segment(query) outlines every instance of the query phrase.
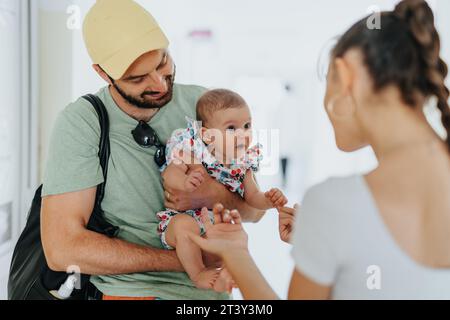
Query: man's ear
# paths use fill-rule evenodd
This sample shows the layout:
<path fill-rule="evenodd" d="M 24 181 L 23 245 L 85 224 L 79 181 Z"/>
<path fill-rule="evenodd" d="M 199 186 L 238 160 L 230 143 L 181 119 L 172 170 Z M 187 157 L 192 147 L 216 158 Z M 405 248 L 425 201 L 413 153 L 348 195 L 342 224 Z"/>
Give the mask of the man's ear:
<path fill-rule="evenodd" d="M 106 81 L 109 85 L 113 85 L 113 84 L 110 77 L 109 76 L 98 64 L 93 64 L 92 66 L 95 71 L 99 74 L 102 79 Z"/>

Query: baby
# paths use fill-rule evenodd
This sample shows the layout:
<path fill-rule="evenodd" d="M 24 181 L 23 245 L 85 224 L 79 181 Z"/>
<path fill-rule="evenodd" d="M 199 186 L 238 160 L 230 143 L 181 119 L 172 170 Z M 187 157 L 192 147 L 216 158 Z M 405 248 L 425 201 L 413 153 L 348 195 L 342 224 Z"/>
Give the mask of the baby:
<path fill-rule="evenodd" d="M 258 170 L 261 159 L 261 145 L 251 146 L 252 138 L 252 123 L 250 109 L 242 97 L 232 91 L 221 89 L 216 89 L 208 92 L 201 97 L 197 105 L 197 122 L 187 118 L 187 128 L 175 131 L 167 145 L 167 165 L 162 170 L 162 177 L 169 188 L 193 193 L 204 181 L 205 168 L 208 174 L 224 185 L 232 192 L 238 193 L 251 206 L 258 209 L 265 210 L 272 208 L 280 208 L 286 205 L 287 199 L 279 189 L 272 189 L 265 193 L 261 192 L 255 180 L 253 172 Z M 215 290 L 224 286 L 222 282 L 230 280 L 225 277 L 219 277 L 220 270 L 214 268 L 208 269 L 204 265 L 200 248 L 189 239 L 188 234 L 193 233 L 204 235 L 205 230 L 200 218 L 201 214 L 201 208 L 180 212 L 168 208 L 167 210 L 156 214 L 160 220 L 159 229 L 163 246 L 167 249 L 175 249 L 178 257 L 190 278 L 197 288 Z M 210 213 L 211 220 L 214 224 L 212 213 Z"/>

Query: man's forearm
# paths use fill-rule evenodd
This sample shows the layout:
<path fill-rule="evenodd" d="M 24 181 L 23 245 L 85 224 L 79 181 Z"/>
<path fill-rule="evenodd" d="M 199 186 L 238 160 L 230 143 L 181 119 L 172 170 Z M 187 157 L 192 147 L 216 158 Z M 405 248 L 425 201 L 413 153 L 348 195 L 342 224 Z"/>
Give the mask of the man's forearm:
<path fill-rule="evenodd" d="M 251 206 L 241 197 L 237 194 L 235 193 L 231 193 L 230 206 L 224 206 L 227 208 L 237 209 L 241 214 L 241 216 L 244 222 L 258 222 L 262 219 L 266 212 L 265 210 L 258 209 Z"/>
<path fill-rule="evenodd" d="M 254 208 L 247 203 L 245 201 L 241 196 L 236 193 L 233 193 L 224 188 L 219 182 L 211 192 L 215 193 L 214 194 L 213 199 L 215 199 L 215 203 L 222 203 L 225 208 L 232 209 L 237 209 L 241 214 L 241 216 L 244 222 L 257 222 L 261 220 L 264 215 L 266 211 Z"/>
<path fill-rule="evenodd" d="M 111 275 L 162 271 L 185 272 L 177 257 L 175 251 L 163 250 L 139 245 L 131 243 L 118 239 L 112 239 L 100 234 L 87 230 L 61 246 L 57 249 L 63 251 L 58 254 L 55 262 L 57 271 L 64 271 L 70 266 L 79 266 L 81 273 L 93 275 Z"/>

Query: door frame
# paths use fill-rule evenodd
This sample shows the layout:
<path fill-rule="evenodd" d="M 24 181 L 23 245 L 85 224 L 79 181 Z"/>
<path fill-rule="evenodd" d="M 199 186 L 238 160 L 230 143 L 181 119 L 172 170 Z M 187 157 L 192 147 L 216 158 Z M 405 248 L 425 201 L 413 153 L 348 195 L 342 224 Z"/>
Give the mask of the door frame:
<path fill-rule="evenodd" d="M 21 55 L 20 68 L 20 111 L 21 127 L 19 141 L 19 173 L 16 194 L 13 198 L 13 205 L 11 221 L 11 240 L 0 246 L 0 270 L 5 270 L 5 263 L 9 266 L 9 262 L 14 246 L 18 239 L 26 221 L 27 211 L 32 199 L 34 190 L 37 183 L 37 174 L 38 132 L 37 128 L 38 104 L 38 79 L 38 55 L 37 37 L 38 33 L 38 13 L 39 1 L 25 0 L 15 0 L 20 2 L 19 6 L 20 32 L 21 37 L 20 42 L 20 51 Z"/>

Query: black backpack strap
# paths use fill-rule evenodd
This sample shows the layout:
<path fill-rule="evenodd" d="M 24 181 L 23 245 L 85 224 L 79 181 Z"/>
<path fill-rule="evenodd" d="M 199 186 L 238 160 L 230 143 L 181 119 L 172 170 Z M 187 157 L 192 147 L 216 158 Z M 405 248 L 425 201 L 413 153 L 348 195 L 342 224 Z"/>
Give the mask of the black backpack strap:
<path fill-rule="evenodd" d="M 98 115 L 101 131 L 99 147 L 99 154 L 100 164 L 102 168 L 104 178 L 104 182 L 97 187 L 96 199 L 95 206 L 88 225 L 89 230 L 104 234 L 110 237 L 114 237 L 117 236 L 118 228 L 110 224 L 104 219 L 101 204 L 103 200 L 105 192 L 105 188 L 107 181 L 108 164 L 110 155 L 109 123 L 109 119 L 107 111 L 101 99 L 94 95 L 90 94 L 83 96 L 83 98 L 90 102 L 95 109 Z"/>

